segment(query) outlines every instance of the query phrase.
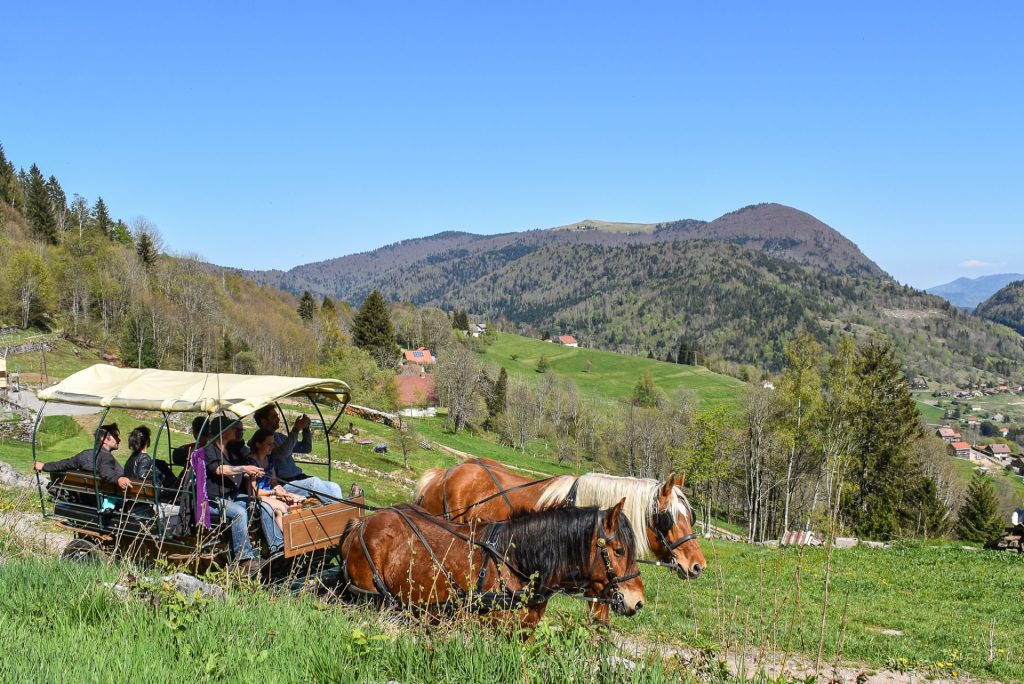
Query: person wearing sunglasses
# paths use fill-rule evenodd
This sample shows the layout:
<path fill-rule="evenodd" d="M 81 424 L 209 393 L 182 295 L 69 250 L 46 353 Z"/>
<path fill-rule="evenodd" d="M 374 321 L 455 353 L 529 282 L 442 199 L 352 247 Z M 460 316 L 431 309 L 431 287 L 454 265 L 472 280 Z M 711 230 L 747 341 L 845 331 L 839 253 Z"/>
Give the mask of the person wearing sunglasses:
<path fill-rule="evenodd" d="M 101 479 L 122 489 L 127 489 L 132 483 L 125 475 L 122 467 L 113 456 L 112 452 L 117 449 L 120 443 L 119 429 L 115 422 L 101 427 L 97 432 L 94 447 L 86 449 L 71 458 L 45 463 L 37 461 L 33 465 L 36 471 L 49 472 L 61 472 L 71 470 L 80 470 L 88 472 L 95 470 Z"/>

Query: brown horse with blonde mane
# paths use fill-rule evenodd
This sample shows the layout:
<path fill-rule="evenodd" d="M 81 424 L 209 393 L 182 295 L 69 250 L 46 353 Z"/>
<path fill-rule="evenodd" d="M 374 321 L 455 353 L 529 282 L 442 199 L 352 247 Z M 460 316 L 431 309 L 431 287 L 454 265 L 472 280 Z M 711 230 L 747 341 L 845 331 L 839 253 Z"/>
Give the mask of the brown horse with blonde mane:
<path fill-rule="evenodd" d="M 347 528 L 340 542 L 342 594 L 387 605 L 409 607 L 435 616 L 463 608 L 498 618 L 513 610 L 523 626 L 532 628 L 540 621 L 552 593 L 585 593 L 622 615 L 632 615 L 643 606 L 643 585 L 636 563 L 636 542 L 621 501 L 609 510 L 589 508 L 548 510 L 506 521 L 478 525 L 445 521 L 412 504 L 402 504 L 378 511 Z"/>
<path fill-rule="evenodd" d="M 491 459 L 475 458 L 445 469 L 437 468 L 426 471 L 419 480 L 414 496 L 416 503 L 436 515 L 459 522 L 504 520 L 525 513 L 559 507 L 588 506 L 607 507 L 625 498 L 625 511 L 634 528 L 639 559 L 672 569 L 681 579 L 696 579 L 708 565 L 693 532 L 694 513 L 683 491 L 684 475 L 672 476 L 662 483 L 652 479 L 624 477 L 593 473 L 581 476 L 565 475 L 537 480 L 513 473 L 500 463 Z M 607 610 L 600 605 L 595 611 L 595 618 L 607 620 Z"/>

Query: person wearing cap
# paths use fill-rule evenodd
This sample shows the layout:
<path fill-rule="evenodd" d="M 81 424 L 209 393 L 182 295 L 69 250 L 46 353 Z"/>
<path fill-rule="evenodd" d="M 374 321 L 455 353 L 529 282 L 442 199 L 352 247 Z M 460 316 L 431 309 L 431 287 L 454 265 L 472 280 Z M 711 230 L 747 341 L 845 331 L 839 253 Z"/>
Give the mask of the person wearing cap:
<path fill-rule="evenodd" d="M 35 471 L 50 472 L 61 472 L 71 470 L 95 471 L 103 481 L 123 489 L 130 487 L 131 482 L 125 475 L 122 466 L 117 462 L 112 453 L 120 444 L 119 430 L 116 423 L 100 426 L 96 434 L 94 447 L 82 451 L 70 458 L 46 463 L 35 461 L 34 466 Z"/>
<path fill-rule="evenodd" d="M 192 453 L 193 464 L 201 463 L 204 470 L 207 505 L 199 508 L 222 516 L 230 525 L 232 557 L 238 564 L 251 572 L 258 569 L 255 551 L 248 533 L 249 521 L 248 505 L 250 497 L 244 482 L 246 477 L 261 477 L 264 471 L 257 466 L 233 463 L 226 445 L 241 438 L 242 424 L 236 419 L 220 416 L 211 420 L 207 426 L 207 443 Z M 283 546 L 283 535 L 274 522 L 273 512 L 261 507 L 261 525 L 271 550 L 275 552 Z M 203 519 L 199 522 L 209 525 L 209 519 Z"/>
<path fill-rule="evenodd" d="M 307 416 L 303 415 L 296 419 L 289 433 L 279 432 L 280 416 L 274 405 L 267 405 L 254 412 L 253 416 L 258 428 L 274 433 L 274 448 L 270 454 L 274 461 L 276 478 L 283 483 L 285 491 L 305 497 L 313 495 L 325 503 L 332 503 L 342 500 L 342 490 L 339 484 L 316 477 L 306 475 L 295 461 L 293 453 L 305 454 L 312 452 L 312 437 L 309 427 L 310 421 Z"/>

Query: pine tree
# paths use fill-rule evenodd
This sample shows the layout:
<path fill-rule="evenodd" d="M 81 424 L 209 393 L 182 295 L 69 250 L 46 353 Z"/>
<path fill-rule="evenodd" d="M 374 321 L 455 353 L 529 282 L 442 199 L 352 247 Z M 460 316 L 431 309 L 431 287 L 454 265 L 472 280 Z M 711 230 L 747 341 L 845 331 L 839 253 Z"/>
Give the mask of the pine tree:
<path fill-rule="evenodd" d="M 919 415 L 906 378 L 895 356 L 895 352 L 890 342 L 875 339 L 858 350 L 855 369 L 857 379 L 853 447 L 854 461 L 850 474 L 852 486 L 844 503 L 845 514 L 857 533 L 872 538 L 891 539 L 899 533 L 903 523 L 913 524 L 913 512 L 910 507 L 909 495 L 922 476 L 916 469 L 910 453 L 913 442 L 923 434 Z"/>
<path fill-rule="evenodd" d="M 22 208 L 24 200 L 17 174 L 12 163 L 7 160 L 2 144 L 0 144 L 0 201 L 5 202 L 13 207 Z"/>
<path fill-rule="evenodd" d="M 1005 532 L 1004 525 L 998 514 L 998 504 L 993 484 L 987 476 L 976 475 L 969 484 L 965 500 L 959 511 L 956 533 L 960 539 L 987 545 L 999 539 Z"/>
<path fill-rule="evenodd" d="M 57 239 L 57 223 L 52 210 L 50 199 L 45 180 L 39 168 L 34 164 L 30 167 L 27 197 L 26 216 L 36 237 L 56 245 Z"/>
<path fill-rule="evenodd" d="M 353 342 L 356 346 L 369 352 L 374 358 L 380 368 L 385 368 L 393 365 L 398 355 L 398 348 L 395 341 L 394 330 L 386 302 L 380 293 L 375 290 L 365 300 L 353 320 L 352 334 Z"/>
<path fill-rule="evenodd" d="M 507 403 L 507 394 L 508 376 L 504 367 L 501 367 L 499 374 L 492 386 L 486 401 L 488 410 L 488 421 L 492 420 L 497 416 L 505 411 Z"/>
<path fill-rule="evenodd" d="M 336 306 L 333 300 L 329 297 L 325 295 L 321 304 L 320 310 L 322 314 L 336 317 L 337 313 Z"/>
<path fill-rule="evenodd" d="M 453 318 L 452 327 L 457 330 L 466 331 L 469 329 L 468 313 L 465 311 L 455 311 Z"/>
<path fill-rule="evenodd" d="M 135 246 L 136 253 L 142 263 L 148 268 L 152 267 L 156 262 L 159 255 L 152 237 L 146 230 L 136 235 Z"/>
<path fill-rule="evenodd" d="M 304 321 L 309 322 L 313 320 L 316 315 L 317 311 L 316 303 L 310 291 L 306 290 L 302 294 L 300 298 L 300 302 L 297 310 L 299 315 Z"/>
<path fill-rule="evenodd" d="M 109 239 L 113 239 L 114 223 L 110 216 L 109 211 L 102 197 L 99 197 L 94 206 L 92 212 L 93 223 L 100 232 Z"/>
<path fill-rule="evenodd" d="M 67 205 L 67 199 L 66 195 L 55 176 L 51 175 L 46 183 L 47 192 L 49 200 L 51 213 L 53 216 L 58 234 L 62 234 L 67 230 L 69 217 L 69 209 Z"/>

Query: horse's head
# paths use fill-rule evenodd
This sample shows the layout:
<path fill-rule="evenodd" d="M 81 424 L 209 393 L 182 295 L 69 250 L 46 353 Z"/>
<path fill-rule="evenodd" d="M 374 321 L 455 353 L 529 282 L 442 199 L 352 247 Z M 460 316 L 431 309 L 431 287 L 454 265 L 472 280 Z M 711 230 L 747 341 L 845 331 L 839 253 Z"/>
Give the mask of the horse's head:
<path fill-rule="evenodd" d="M 661 562 L 670 564 L 682 579 L 695 579 L 700 576 L 707 564 L 696 538 L 693 528 L 695 521 L 693 509 L 682 492 L 684 481 L 684 474 L 677 476 L 673 474 L 663 483 L 658 492 L 654 509 L 646 527 L 646 531 L 651 549 Z"/>
<path fill-rule="evenodd" d="M 643 606 L 644 588 L 637 565 L 635 540 L 632 527 L 622 511 L 625 503 L 624 499 L 612 508 L 604 512 L 595 532 L 592 562 L 589 580 L 594 595 L 609 602 L 614 611 L 621 615 L 633 615 Z"/>

